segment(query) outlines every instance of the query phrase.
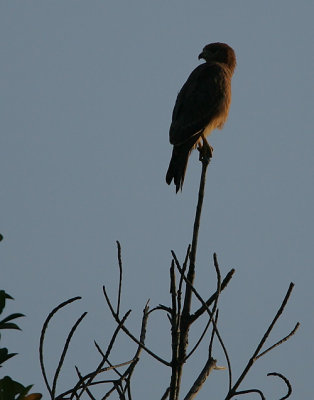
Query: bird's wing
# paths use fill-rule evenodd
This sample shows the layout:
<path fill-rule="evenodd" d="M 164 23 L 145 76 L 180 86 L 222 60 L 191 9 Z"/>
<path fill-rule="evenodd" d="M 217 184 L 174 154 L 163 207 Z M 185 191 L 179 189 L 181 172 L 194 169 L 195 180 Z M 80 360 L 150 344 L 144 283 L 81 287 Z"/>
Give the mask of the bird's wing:
<path fill-rule="evenodd" d="M 209 64 L 205 63 L 198 66 L 191 74 L 182 88 L 178 95 L 173 112 L 170 130 L 170 143 L 174 145 L 179 145 L 183 143 L 206 127 L 213 117 L 215 117 L 219 111 L 224 100 L 224 91 L 225 78 L 223 68 L 218 64 Z"/>

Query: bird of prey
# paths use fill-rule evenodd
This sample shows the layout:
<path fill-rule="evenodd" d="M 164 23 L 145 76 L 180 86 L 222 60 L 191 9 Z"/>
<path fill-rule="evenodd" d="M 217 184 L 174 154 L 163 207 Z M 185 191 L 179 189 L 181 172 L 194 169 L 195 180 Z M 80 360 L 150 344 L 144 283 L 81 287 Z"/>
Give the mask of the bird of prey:
<path fill-rule="evenodd" d="M 227 120 L 231 99 L 231 80 L 236 64 L 236 57 L 232 48 L 224 43 L 212 43 L 205 46 L 198 58 L 206 61 L 194 69 L 180 91 L 177 97 L 172 116 L 172 120 L 169 134 L 170 142 L 173 146 L 172 156 L 166 176 L 166 181 L 169 185 L 173 180 L 176 187 L 176 192 L 182 189 L 189 156 L 192 150 L 197 147 L 200 151 L 203 146 L 209 146 L 205 138 L 216 128 L 221 129 Z"/>

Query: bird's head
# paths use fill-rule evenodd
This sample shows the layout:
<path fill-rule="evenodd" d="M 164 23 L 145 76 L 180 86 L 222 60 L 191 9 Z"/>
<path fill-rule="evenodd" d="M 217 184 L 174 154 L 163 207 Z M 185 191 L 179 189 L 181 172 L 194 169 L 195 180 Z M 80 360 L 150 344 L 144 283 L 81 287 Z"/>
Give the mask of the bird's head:
<path fill-rule="evenodd" d="M 234 70 L 236 63 L 236 57 L 234 51 L 231 47 L 224 43 L 218 43 L 213 43 L 206 45 L 201 53 L 198 57 L 198 59 L 203 59 L 207 62 L 218 62 L 222 63 L 227 64 L 230 69 Z"/>

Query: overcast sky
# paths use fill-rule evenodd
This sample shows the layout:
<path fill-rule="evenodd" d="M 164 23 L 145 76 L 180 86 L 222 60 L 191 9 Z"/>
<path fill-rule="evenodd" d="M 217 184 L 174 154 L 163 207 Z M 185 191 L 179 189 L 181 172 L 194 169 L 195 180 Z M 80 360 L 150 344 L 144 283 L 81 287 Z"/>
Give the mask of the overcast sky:
<path fill-rule="evenodd" d="M 233 98 L 228 121 L 224 129 L 213 133 L 209 141 L 214 148 L 214 157 L 209 167 L 200 234 L 196 285 L 205 298 L 216 288 L 211 253 L 217 252 L 222 274 L 235 267 L 236 274 L 220 300 L 220 328 L 231 356 L 234 378 L 238 377 L 280 304 L 291 281 L 296 285 L 286 310 L 270 338 L 269 345 L 283 337 L 300 321 L 301 329 L 290 341 L 258 361 L 242 388 L 263 388 L 268 399 L 277 399 L 285 392 L 284 384 L 265 375 L 273 370 L 285 374 L 294 386 L 293 399 L 310 399 L 312 394 L 314 347 L 313 287 L 314 179 L 313 154 L 314 145 L 313 124 L 313 3 L 309 0 L 241 1 L 63 1 L 3 0 L 0 4 L 0 75 L 1 97 L 0 193 L 1 271 L 1 287 L 15 298 L 6 311 L 27 314 L 20 322 L 23 332 L 9 332 L 2 336 L 1 346 L 20 354 L 7 362 L 1 372 L 47 395 L 39 369 L 38 348 L 40 330 L 46 315 L 61 301 L 80 294 L 83 299 L 61 312 L 51 324 L 46 347 L 46 361 L 49 374 L 54 370 L 66 335 L 78 316 L 85 311 L 89 312 L 75 337 L 61 376 L 58 392 L 67 389 L 75 379 L 74 364 L 84 373 L 97 365 L 99 358 L 93 346 L 94 338 L 104 349 L 115 326 L 106 308 L 101 287 L 105 283 L 115 300 L 117 280 L 116 239 L 122 243 L 125 276 L 122 310 L 134 309 L 128 326 L 137 334 L 142 310 L 149 297 L 151 306 L 170 303 L 168 279 L 172 248 L 182 260 L 191 237 L 201 166 L 196 152 L 191 156 L 182 193 L 176 195 L 174 187 L 164 183 L 171 152 L 168 136 L 172 110 L 178 91 L 190 73 L 199 63 L 197 57 L 205 44 L 218 41 L 228 43 L 237 53 L 237 67 L 233 80 Z M 144 355 L 135 378 L 134 399 L 160 398 L 169 381 L 169 370 Z M 166 359 L 170 358 L 169 325 L 156 314 L 149 323 L 148 345 Z M 197 399 L 220 398 L 226 392 L 227 372 L 215 371 Z M 204 362 L 206 353 L 194 356 L 184 380 L 183 396 Z M 111 362 L 125 362 L 133 354 L 134 346 L 122 335 L 119 347 L 113 355 Z M 218 344 L 214 353 L 219 365 L 226 365 Z"/>

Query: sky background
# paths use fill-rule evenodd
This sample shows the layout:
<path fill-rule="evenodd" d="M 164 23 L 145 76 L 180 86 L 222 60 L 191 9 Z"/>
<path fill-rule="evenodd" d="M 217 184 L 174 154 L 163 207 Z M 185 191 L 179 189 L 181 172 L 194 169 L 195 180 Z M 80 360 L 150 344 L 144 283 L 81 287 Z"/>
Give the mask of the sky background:
<path fill-rule="evenodd" d="M 196 283 L 199 292 L 205 297 L 212 293 L 216 284 L 212 261 L 212 253 L 216 251 L 223 276 L 233 267 L 237 271 L 220 301 L 220 329 L 232 361 L 233 375 L 237 378 L 278 308 L 291 281 L 296 285 L 285 312 L 269 339 L 268 346 L 283 337 L 300 321 L 302 326 L 292 339 L 257 362 L 241 389 L 256 387 L 264 390 L 269 399 L 281 398 L 286 389 L 281 382 L 265 375 L 275 370 L 287 376 L 293 385 L 293 399 L 312 398 L 314 346 L 313 277 L 314 222 L 313 103 L 313 4 L 310 0 L 262 2 L 248 0 L 232 1 L 28 1 L 5 0 L 0 2 L 0 126 L 0 232 L 5 236 L 0 245 L 1 287 L 16 299 L 7 306 L 6 313 L 21 312 L 27 316 L 19 322 L 23 332 L 10 331 L 2 336 L 1 346 L 20 354 L 5 364 L 1 372 L 48 396 L 39 368 L 38 347 L 41 326 L 51 309 L 68 298 L 80 295 L 83 299 L 57 314 L 48 331 L 45 358 L 50 380 L 68 331 L 82 312 L 89 311 L 75 336 L 60 379 L 58 394 L 75 382 L 74 364 L 85 374 L 98 364 L 99 358 L 93 344 L 94 339 L 105 348 L 115 327 L 101 293 L 105 283 L 112 297 L 116 299 L 117 275 L 116 239 L 121 241 L 124 264 L 124 288 L 121 311 L 133 310 L 127 327 L 138 333 L 143 307 L 149 297 L 151 306 L 170 303 L 169 284 L 170 249 L 182 260 L 191 237 L 201 167 L 196 151 L 191 156 L 182 193 L 176 195 L 174 187 L 165 184 L 165 175 L 171 155 L 168 133 L 173 106 L 178 92 L 190 73 L 199 63 L 197 57 L 204 45 L 218 41 L 230 44 L 237 54 L 237 67 L 233 80 L 233 98 L 228 121 L 223 130 L 211 134 L 214 156 L 209 167 L 200 233 Z M 160 398 L 169 382 L 169 370 L 144 355 L 134 378 L 134 399 Z M 165 317 L 153 314 L 148 326 L 148 346 L 170 360 L 169 326 Z M 210 377 L 197 399 L 222 398 L 227 386 L 227 372 L 216 371 Z M 187 365 L 182 392 L 183 397 L 206 360 L 206 347 Z M 136 347 L 122 334 L 110 361 L 123 362 L 132 357 Z M 227 365 L 217 343 L 213 354 L 219 365 Z M 196 338 L 201 329 L 199 325 L 191 337 Z"/>

